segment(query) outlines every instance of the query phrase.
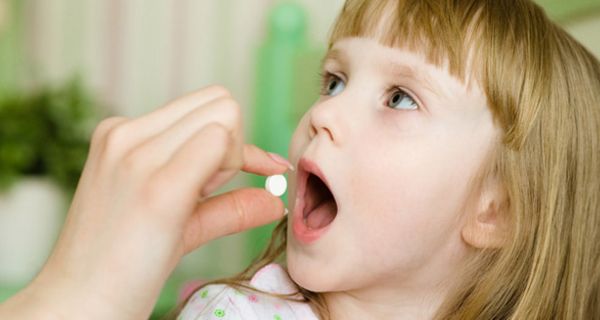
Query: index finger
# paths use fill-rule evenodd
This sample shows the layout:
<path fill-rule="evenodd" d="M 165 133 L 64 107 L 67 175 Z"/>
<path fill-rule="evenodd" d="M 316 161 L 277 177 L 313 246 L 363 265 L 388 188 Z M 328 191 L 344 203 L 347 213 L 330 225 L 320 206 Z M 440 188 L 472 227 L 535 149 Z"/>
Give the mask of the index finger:
<path fill-rule="evenodd" d="M 282 157 L 273 153 L 268 152 L 254 145 L 248 144 L 244 144 L 242 150 L 242 167 L 237 169 L 231 169 L 221 168 L 203 185 L 201 193 L 203 196 L 212 193 L 230 180 L 241 170 L 248 173 L 266 176 L 285 173 L 288 170 L 294 170 L 294 168 L 290 162 Z"/>
<path fill-rule="evenodd" d="M 246 172 L 261 175 L 268 175 L 281 174 L 289 170 L 294 170 L 294 166 L 286 159 L 276 154 L 268 152 L 254 145 L 246 144 L 243 149 L 243 166 L 241 169 Z"/>

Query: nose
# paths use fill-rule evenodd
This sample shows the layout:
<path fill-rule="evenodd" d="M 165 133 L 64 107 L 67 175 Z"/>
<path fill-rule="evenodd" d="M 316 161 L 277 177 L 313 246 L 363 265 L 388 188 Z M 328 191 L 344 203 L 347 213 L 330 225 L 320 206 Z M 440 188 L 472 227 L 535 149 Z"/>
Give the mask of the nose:
<path fill-rule="evenodd" d="M 320 134 L 335 144 L 339 144 L 341 138 L 339 130 L 340 122 L 339 115 L 336 115 L 336 108 L 330 101 L 326 101 L 317 104 L 310 110 L 309 131 L 309 137 L 313 139 Z"/>

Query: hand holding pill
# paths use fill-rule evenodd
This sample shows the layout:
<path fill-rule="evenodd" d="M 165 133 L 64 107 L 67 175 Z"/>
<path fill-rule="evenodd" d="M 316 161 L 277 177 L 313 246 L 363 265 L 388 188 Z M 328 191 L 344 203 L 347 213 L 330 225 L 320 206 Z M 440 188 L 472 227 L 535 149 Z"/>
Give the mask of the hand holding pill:
<path fill-rule="evenodd" d="M 285 192 L 286 182 L 281 174 L 293 168 L 288 160 L 244 142 L 240 107 L 227 90 L 217 85 L 191 93 L 139 118 L 111 117 L 99 123 L 94 132 L 88 157 L 59 239 L 52 254 L 39 274 L 26 290 L 35 297 L 40 314 L 29 318 L 41 318 L 49 313 L 62 314 L 81 313 L 104 319 L 123 318 L 134 319 L 147 318 L 165 280 L 185 254 L 218 237 L 239 232 L 280 219 L 285 212 L 283 201 L 277 197 Z M 212 193 L 241 171 L 269 177 L 268 188 L 242 188 L 216 195 Z M 15 314 L 3 314 L 2 310 L 31 310 L 29 300 L 12 299 L 7 308 L 0 308 L 0 318 L 23 318 Z M 144 299 L 131 299 L 132 293 L 143 293 Z M 117 267 L 119 272 L 109 272 Z"/>

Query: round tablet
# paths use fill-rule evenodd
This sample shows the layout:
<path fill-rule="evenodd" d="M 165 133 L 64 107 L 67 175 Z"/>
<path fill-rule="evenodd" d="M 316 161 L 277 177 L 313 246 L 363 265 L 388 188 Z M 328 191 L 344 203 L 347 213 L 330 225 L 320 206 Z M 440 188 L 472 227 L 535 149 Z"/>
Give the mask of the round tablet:
<path fill-rule="evenodd" d="M 268 191 L 275 196 L 279 197 L 285 193 L 287 187 L 287 183 L 285 177 L 282 175 L 272 175 L 274 176 L 270 176 L 266 179 L 265 186 L 266 190 Z"/>

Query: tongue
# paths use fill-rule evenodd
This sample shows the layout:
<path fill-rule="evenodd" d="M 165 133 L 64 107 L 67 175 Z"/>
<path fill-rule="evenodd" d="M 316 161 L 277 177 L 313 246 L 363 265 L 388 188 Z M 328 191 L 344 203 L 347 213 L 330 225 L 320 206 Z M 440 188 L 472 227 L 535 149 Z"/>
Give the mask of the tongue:
<path fill-rule="evenodd" d="M 337 209 L 336 202 L 332 199 L 331 199 L 322 203 L 316 208 L 311 212 L 308 215 L 306 219 L 306 225 L 311 229 L 319 229 L 324 227 L 328 225 L 332 222 L 335 217 Z"/>

